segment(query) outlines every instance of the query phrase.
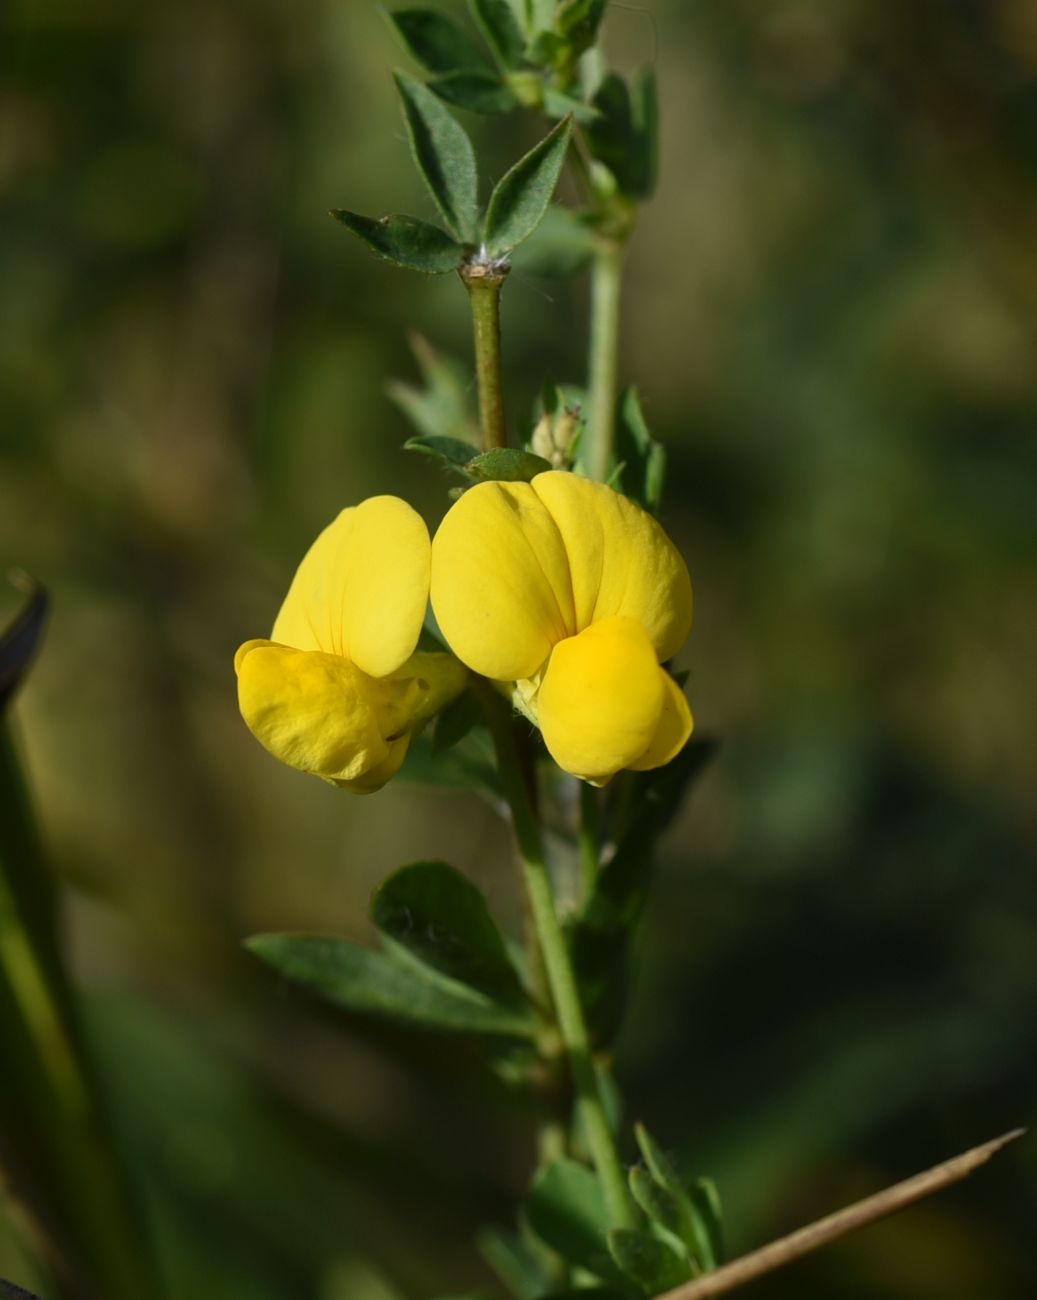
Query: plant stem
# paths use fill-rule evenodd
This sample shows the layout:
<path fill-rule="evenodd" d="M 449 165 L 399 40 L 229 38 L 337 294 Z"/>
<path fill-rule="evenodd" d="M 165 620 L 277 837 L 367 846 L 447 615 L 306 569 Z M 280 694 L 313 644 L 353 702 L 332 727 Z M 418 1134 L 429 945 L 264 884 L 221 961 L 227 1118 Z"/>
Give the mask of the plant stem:
<path fill-rule="evenodd" d="M 501 358 L 500 319 L 500 293 L 508 272 L 508 268 L 472 261 L 461 268 L 460 275 L 467 289 L 472 312 L 480 420 L 485 451 L 506 446 L 506 433 Z"/>
<path fill-rule="evenodd" d="M 489 685 L 484 690 L 484 703 L 494 738 L 500 774 L 509 803 L 523 867 L 524 882 L 543 957 L 558 1024 L 564 1042 L 579 1111 L 612 1227 L 629 1227 L 636 1223 L 626 1178 L 610 1129 L 594 1065 L 577 984 L 555 905 L 554 894 L 540 834 L 519 765 L 512 722 L 505 703 Z"/>
<path fill-rule="evenodd" d="M 620 296 L 625 240 L 611 235 L 600 235 L 592 267 L 588 399 L 588 471 L 591 478 L 606 481 L 612 469 L 615 413 L 618 389 L 618 360 L 620 317 Z"/>
<path fill-rule="evenodd" d="M 584 900 L 589 898 L 596 884 L 600 855 L 600 836 L 598 798 L 598 790 L 584 781 L 579 781 L 580 824 L 579 831 L 580 861 Z"/>
<path fill-rule="evenodd" d="M 109 1139 L 103 1105 L 57 945 L 49 899 L 38 889 L 45 881 L 38 840 L 14 747 L 5 725 L 0 721 L 0 956 L 0 1028 L 5 1046 L 4 1072 L 0 1073 L 0 1104 L 6 1172 L 22 1202 L 37 1245 L 53 1271 L 55 1294 L 73 1300 L 135 1300 L 158 1293 L 128 1186 Z"/>

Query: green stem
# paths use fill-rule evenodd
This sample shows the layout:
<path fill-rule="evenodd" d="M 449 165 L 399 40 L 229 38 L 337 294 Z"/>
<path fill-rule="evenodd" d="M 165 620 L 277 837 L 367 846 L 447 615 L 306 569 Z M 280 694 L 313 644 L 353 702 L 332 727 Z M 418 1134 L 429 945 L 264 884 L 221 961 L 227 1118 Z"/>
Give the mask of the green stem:
<path fill-rule="evenodd" d="M 583 781 L 579 781 L 580 822 L 579 839 L 580 862 L 584 899 L 590 898 L 597 880 L 600 855 L 600 838 L 598 792 L 596 788 Z"/>
<path fill-rule="evenodd" d="M 600 235 L 593 263 L 591 287 L 588 417 L 588 471 L 591 478 L 606 481 L 612 469 L 615 413 L 618 390 L 618 362 L 620 319 L 620 297 L 625 240 L 614 236 Z"/>
<path fill-rule="evenodd" d="M 6 727 L 0 721 L 0 1030 L 6 1045 L 4 1069 L 0 1074 L 0 1119 L 7 1170 L 54 1275 L 56 1294 L 75 1300 L 133 1300 L 158 1294 L 124 1176 L 108 1140 L 102 1105 L 55 938 L 50 902 L 38 890 L 45 883 L 38 842 L 15 751 Z"/>
<path fill-rule="evenodd" d="M 500 316 L 500 293 L 507 275 L 507 268 L 491 267 L 479 262 L 471 262 L 462 267 L 460 274 L 468 292 L 472 313 L 476 369 L 483 447 L 485 451 L 506 446 L 506 431 L 501 359 Z"/>
<path fill-rule="evenodd" d="M 576 980 L 555 906 L 553 889 L 543 849 L 539 826 L 532 809 L 518 760 L 513 725 L 505 704 L 491 687 L 485 687 L 484 700 L 494 738 L 500 774 L 511 810 L 522 863 L 526 890 L 541 949 L 584 1130 L 603 1193 L 612 1227 L 631 1227 L 636 1222 L 623 1167 L 608 1122 L 596 1072 Z"/>

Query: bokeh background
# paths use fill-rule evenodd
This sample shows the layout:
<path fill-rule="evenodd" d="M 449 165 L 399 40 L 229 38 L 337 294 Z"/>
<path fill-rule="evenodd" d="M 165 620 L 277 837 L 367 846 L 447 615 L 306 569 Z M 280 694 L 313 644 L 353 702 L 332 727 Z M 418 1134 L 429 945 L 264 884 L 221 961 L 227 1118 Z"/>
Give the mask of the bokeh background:
<path fill-rule="evenodd" d="M 691 562 L 699 613 L 684 659 L 700 730 L 722 738 L 720 755 L 666 842 L 618 1070 L 631 1111 L 721 1186 L 734 1248 L 746 1248 L 1036 1115 L 1037 1017 L 1037 653 L 1037 9 L 1027 0 L 655 0 L 609 10 L 606 49 L 620 68 L 655 62 L 663 97 L 662 183 L 633 243 L 626 301 L 623 378 L 636 381 L 672 463 L 665 519 Z M 368 0 L 8 0 L 0 34 L 0 560 L 41 577 L 55 598 L 47 645 L 17 708 L 19 728 L 65 900 L 69 952 L 175 1295 L 203 1300 L 412 1300 L 489 1284 L 469 1240 L 486 1219 L 507 1220 L 529 1169 L 529 1118 L 464 1048 L 332 1016 L 275 982 L 240 952 L 241 938 L 261 929 L 332 929 L 363 940 L 369 891 L 393 866 L 440 855 L 478 879 L 506 921 L 518 905 L 493 811 L 470 796 L 394 786 L 356 800 L 274 764 L 236 715 L 231 657 L 240 640 L 265 633 L 303 548 L 340 506 L 382 490 L 409 496 L 433 522 L 446 504 L 437 470 L 399 450 L 410 429 L 384 393 L 390 378 L 415 379 L 408 328 L 464 360 L 470 347 L 463 291 L 453 278 L 423 280 L 377 262 L 326 217 L 329 207 L 430 214 L 408 156 L 387 71 L 405 58 Z M 1032 1240 L 1037 1151 L 1030 1140 L 966 1185 L 747 1291 L 770 1299 L 1021 1300 L 1037 1293 Z M 513 428 L 526 423 L 542 378 L 581 379 L 586 286 L 516 272 L 505 294 L 505 342 Z M 468 120 L 497 175 L 539 128 L 518 119 Z M 31 1283 L 32 1270 L 0 1221 L 0 1274 Z"/>

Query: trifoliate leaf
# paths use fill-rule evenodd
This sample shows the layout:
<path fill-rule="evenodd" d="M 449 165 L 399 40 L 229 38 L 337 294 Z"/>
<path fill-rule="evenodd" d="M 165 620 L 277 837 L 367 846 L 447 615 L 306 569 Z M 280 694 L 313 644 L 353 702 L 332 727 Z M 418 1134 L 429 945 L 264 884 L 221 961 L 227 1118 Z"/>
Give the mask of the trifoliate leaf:
<path fill-rule="evenodd" d="M 331 215 L 380 256 L 398 266 L 430 274 L 442 274 L 457 268 L 463 256 L 463 249 L 454 239 L 436 226 L 413 217 L 402 215 L 392 215 L 377 219 L 368 218 L 345 210 L 333 210 Z"/>
<path fill-rule="evenodd" d="M 571 118 L 565 118 L 536 146 L 508 171 L 495 188 L 488 205 L 483 234 L 484 243 L 492 255 L 499 256 L 509 252 L 534 231 L 547 210 L 567 153 L 571 132 Z"/>
<path fill-rule="evenodd" d="M 437 207 L 451 232 L 460 240 L 471 243 L 478 241 L 478 192 L 475 154 L 469 137 L 438 96 L 421 83 L 404 73 L 396 72 L 395 79 L 402 102 L 405 122 L 415 162 Z"/>

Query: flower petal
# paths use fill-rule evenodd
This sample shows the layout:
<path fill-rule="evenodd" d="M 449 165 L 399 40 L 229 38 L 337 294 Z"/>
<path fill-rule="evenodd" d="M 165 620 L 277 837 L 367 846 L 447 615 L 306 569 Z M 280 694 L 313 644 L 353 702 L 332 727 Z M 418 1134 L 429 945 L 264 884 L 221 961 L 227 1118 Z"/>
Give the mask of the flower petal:
<path fill-rule="evenodd" d="M 537 700 L 540 726 L 548 751 L 563 770 L 592 781 L 603 782 L 636 762 L 649 749 L 659 729 L 665 701 L 665 688 L 651 641 L 642 625 L 633 618 L 617 616 L 595 622 L 580 634 L 557 643 L 545 672 Z"/>
<path fill-rule="evenodd" d="M 528 483 L 488 482 L 469 489 L 449 510 L 436 534 L 432 547 L 431 598 L 437 621 L 453 652 L 474 671 L 498 681 L 532 677 L 548 657 L 554 644 L 576 631 L 568 556 L 552 517 Z"/>
<path fill-rule="evenodd" d="M 386 761 L 390 752 L 390 740 L 405 730 L 406 717 L 389 690 L 342 657 L 318 651 L 303 651 L 270 642 L 254 641 L 243 646 L 236 659 L 240 710 L 247 724 L 268 751 L 291 767 L 337 781 L 357 779 Z"/>
<path fill-rule="evenodd" d="M 401 666 L 413 653 L 419 636 L 428 599 L 430 544 L 425 522 L 407 503 L 393 496 L 378 496 L 343 511 L 316 539 L 300 565 L 273 628 L 273 640 L 300 650 L 318 650 L 349 659 L 371 677 L 385 677 Z"/>
<path fill-rule="evenodd" d="M 686 698 L 680 686 L 661 666 L 659 672 L 664 684 L 664 699 L 663 708 L 655 734 L 648 748 L 638 760 L 627 765 L 633 770 L 644 771 L 667 765 L 683 748 L 693 731 L 693 718 Z"/>
<path fill-rule="evenodd" d="M 687 568 L 679 553 L 656 520 L 627 497 L 604 485 L 564 471 L 549 471 L 534 477 L 531 488 L 553 517 L 565 545 L 571 575 L 576 631 L 582 631 L 594 621 L 618 615 L 634 618 L 645 627 L 660 660 L 668 659 L 680 649 L 689 634 L 692 618 L 692 590 Z"/>

